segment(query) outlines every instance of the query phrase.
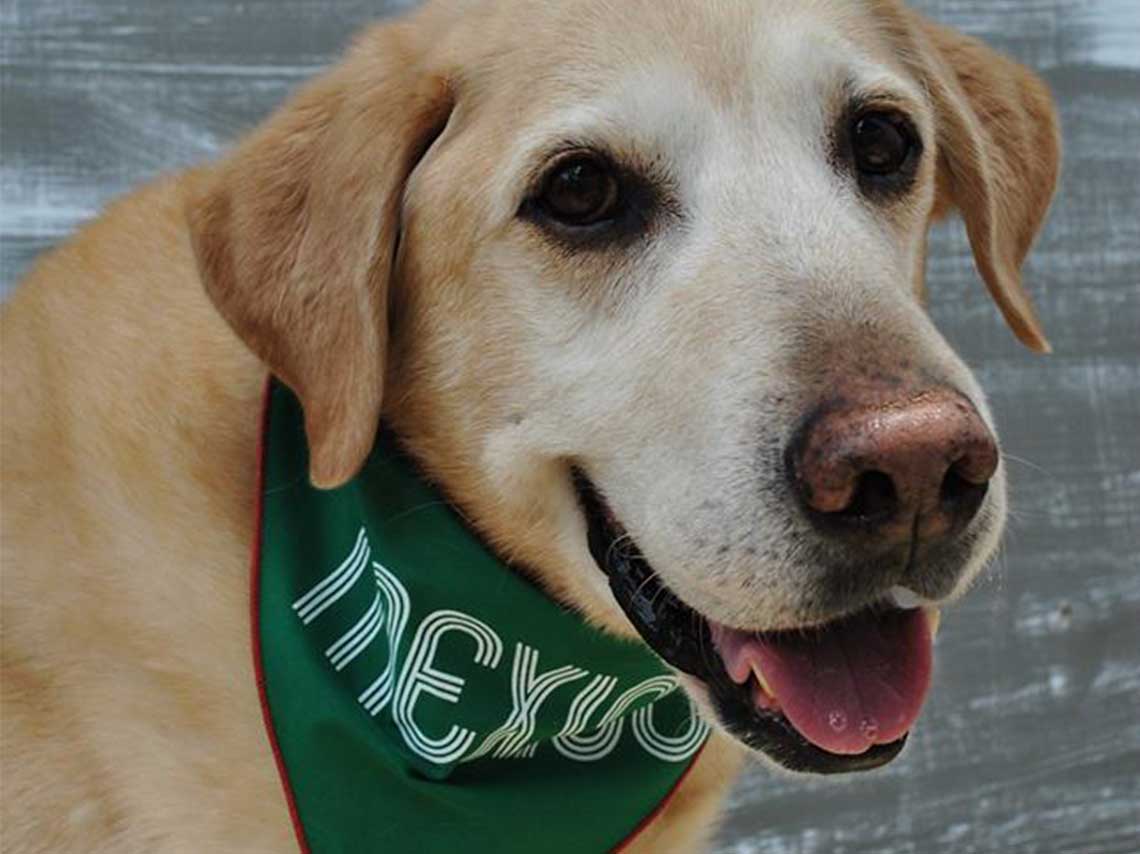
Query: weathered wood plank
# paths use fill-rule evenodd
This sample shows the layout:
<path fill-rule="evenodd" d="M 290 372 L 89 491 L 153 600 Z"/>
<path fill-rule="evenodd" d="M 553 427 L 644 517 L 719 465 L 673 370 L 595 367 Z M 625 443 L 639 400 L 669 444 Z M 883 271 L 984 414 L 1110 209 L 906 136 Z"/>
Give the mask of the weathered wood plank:
<path fill-rule="evenodd" d="M 930 281 L 934 317 L 977 370 L 990 394 L 1011 462 L 1015 514 L 1002 558 L 976 591 L 948 616 L 940 639 L 936 687 L 913 744 L 897 763 L 869 777 L 836 781 L 792 779 L 755 769 L 736 790 L 718 846 L 721 852 L 872 852 L 929 854 L 1007 851 L 1074 854 L 1140 851 L 1140 224 L 1140 9 L 1134 0 L 922 0 L 920 8 L 1009 52 L 1043 72 L 1061 102 L 1067 151 L 1063 189 L 1026 273 L 1058 354 L 1046 360 L 1019 350 L 982 294 L 960 226 L 942 228 L 931 246 Z M 339 53 L 356 27 L 401 4 L 374 0 L 4 0 L 0 13 L 0 290 L 11 285 L 35 255 L 64 236 L 118 193 L 162 173 L 214 155 Z"/>

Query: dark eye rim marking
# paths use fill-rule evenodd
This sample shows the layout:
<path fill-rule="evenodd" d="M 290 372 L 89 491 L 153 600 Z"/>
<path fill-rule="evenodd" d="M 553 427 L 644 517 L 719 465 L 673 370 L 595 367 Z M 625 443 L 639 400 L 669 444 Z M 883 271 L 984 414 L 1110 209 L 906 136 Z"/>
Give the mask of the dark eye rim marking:
<path fill-rule="evenodd" d="M 862 194 L 872 201 L 883 203 L 893 201 L 907 194 L 914 186 L 925 149 L 923 138 L 907 109 L 894 101 L 874 99 L 857 99 L 850 103 L 841 117 L 835 132 L 835 159 L 842 172 L 852 177 L 857 183 Z M 860 123 L 869 118 L 889 123 L 900 135 L 906 146 L 905 156 L 895 170 L 873 171 L 860 168 L 856 151 L 855 132 Z"/>
<path fill-rule="evenodd" d="M 517 218 L 533 226 L 563 249 L 577 251 L 599 251 L 630 246 L 648 235 L 665 216 L 680 217 L 674 182 L 658 163 L 634 163 L 616 156 L 603 146 L 577 143 L 564 143 L 542 159 L 541 165 L 531 177 L 526 194 L 517 211 Z M 568 222 L 557 217 L 543 201 L 543 194 L 558 171 L 578 161 L 588 161 L 607 169 L 616 184 L 616 195 L 604 217 L 579 223 Z"/>

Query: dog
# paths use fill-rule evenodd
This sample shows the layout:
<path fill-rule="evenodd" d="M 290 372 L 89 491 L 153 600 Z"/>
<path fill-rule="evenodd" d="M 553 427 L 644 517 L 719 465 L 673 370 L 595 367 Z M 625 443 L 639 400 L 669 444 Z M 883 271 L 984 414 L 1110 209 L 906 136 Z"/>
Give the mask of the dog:
<path fill-rule="evenodd" d="M 713 731 L 685 778 L 627 851 L 695 851 L 709 838 L 721 800 L 746 755 L 799 771 L 840 772 L 882 765 L 898 752 L 922 701 L 938 607 L 963 594 L 997 548 L 1006 512 L 1005 470 L 982 389 L 923 311 L 927 230 L 952 210 L 962 214 L 980 277 L 1017 338 L 1036 352 L 1050 349 L 1018 274 L 1051 203 L 1061 151 L 1050 93 L 1030 71 L 890 0 L 496 3 L 447 0 L 364 31 L 342 62 L 308 85 L 220 161 L 161 180 L 128 195 L 39 262 L 3 306 L 3 833 L 10 852 L 288 851 L 295 846 L 249 653 L 249 560 L 266 375 L 278 378 L 302 405 L 311 484 L 333 490 L 357 476 L 383 422 L 495 554 L 599 631 L 649 644 L 671 667 Z M 860 690 L 886 717 L 847 722 L 835 717 Z M 884 700 L 879 677 L 905 697 Z"/>

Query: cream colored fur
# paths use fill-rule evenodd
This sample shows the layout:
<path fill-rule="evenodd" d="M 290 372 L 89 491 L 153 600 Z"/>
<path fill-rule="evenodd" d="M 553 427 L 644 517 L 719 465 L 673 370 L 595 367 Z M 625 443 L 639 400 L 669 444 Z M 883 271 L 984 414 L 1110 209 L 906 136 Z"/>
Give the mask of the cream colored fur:
<path fill-rule="evenodd" d="M 920 369 L 967 392 L 985 413 L 981 390 L 921 310 L 926 229 L 950 207 L 963 211 L 982 276 L 1019 338 L 1039 350 L 1047 346 L 1016 272 L 1049 205 L 1059 157 L 1049 94 L 1026 70 L 885 0 L 493 3 L 444 2 L 364 34 L 343 63 L 300 93 L 221 162 L 156 183 L 125 198 L 40 262 L 3 307 L 3 826 L 5 852 L 277 852 L 293 850 L 292 831 L 262 725 L 249 654 L 248 575 L 260 396 L 268 367 L 294 387 L 304 402 L 316 484 L 331 486 L 352 476 L 370 446 L 381 411 L 502 554 L 535 569 L 549 590 L 610 631 L 631 634 L 585 547 L 583 523 L 567 475 L 569 461 L 584 461 L 655 568 L 685 601 L 721 621 L 767 629 L 809 620 L 799 597 L 804 556 L 781 538 L 781 509 L 769 496 L 763 460 L 798 415 L 856 364 Z M 583 258 L 556 251 L 514 216 L 529 174 L 552 139 L 584 136 L 669 166 L 684 213 L 685 228 L 665 229 L 635 254 Z M 824 149 L 828 125 L 851 85 L 905 106 L 935 146 L 907 203 L 875 211 L 839 190 Z M 719 731 L 680 792 L 633 850 L 689 852 L 702 846 L 743 751 Z M 984 512 L 987 527 L 959 582 L 962 590 L 989 557 L 1000 534 L 1005 497 L 1000 474 Z"/>

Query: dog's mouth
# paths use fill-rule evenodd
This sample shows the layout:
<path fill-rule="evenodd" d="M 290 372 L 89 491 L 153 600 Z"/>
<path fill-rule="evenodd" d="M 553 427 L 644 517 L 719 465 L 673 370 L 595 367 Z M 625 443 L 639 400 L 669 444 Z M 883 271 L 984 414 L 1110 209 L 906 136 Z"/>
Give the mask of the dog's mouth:
<path fill-rule="evenodd" d="M 642 638 L 665 662 L 703 682 L 724 727 L 745 744 L 792 770 L 826 774 L 851 772 L 879 767 L 899 754 L 920 710 L 930 682 L 933 620 L 924 610 L 898 608 L 886 601 L 821 626 L 777 632 L 742 631 L 715 623 L 687 605 L 668 589 L 640 553 L 596 489 L 580 471 L 575 473 L 575 484 L 588 524 L 589 551 L 608 578 L 614 597 Z"/>

